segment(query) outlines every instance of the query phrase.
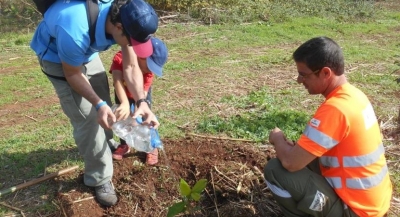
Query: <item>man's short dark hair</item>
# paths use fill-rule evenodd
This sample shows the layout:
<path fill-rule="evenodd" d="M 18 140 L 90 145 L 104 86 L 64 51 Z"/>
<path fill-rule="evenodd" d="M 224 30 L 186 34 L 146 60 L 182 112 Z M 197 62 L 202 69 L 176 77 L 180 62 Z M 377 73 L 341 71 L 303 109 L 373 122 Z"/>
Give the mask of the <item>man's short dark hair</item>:
<path fill-rule="evenodd" d="M 310 39 L 297 48 L 293 54 L 293 58 L 295 62 L 299 62 L 304 63 L 313 71 L 321 69 L 324 67 L 328 67 L 332 69 L 336 75 L 342 75 L 344 72 L 344 59 L 343 55 L 342 50 L 338 44 L 330 38 L 326 37 L 318 37 Z"/>
<path fill-rule="evenodd" d="M 111 23 L 115 25 L 117 23 L 122 23 L 121 20 L 120 9 L 122 5 L 126 4 L 128 0 L 114 0 L 112 3 L 108 14 L 110 18 Z"/>
<path fill-rule="evenodd" d="M 120 9 L 122 5 L 126 4 L 129 0 L 114 0 L 112 3 L 108 13 L 108 15 L 110 18 L 110 22 L 115 25 L 120 22 L 122 26 L 121 16 Z M 128 33 L 124 27 L 123 29 L 123 33 L 127 38 L 130 45 L 130 38 Z"/>

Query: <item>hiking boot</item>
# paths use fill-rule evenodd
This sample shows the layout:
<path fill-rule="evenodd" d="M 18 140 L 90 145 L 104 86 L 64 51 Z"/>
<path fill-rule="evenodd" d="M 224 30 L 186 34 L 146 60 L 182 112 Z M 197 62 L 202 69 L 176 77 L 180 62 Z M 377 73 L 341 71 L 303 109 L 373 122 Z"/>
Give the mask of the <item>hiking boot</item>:
<path fill-rule="evenodd" d="M 156 148 L 151 152 L 147 153 L 146 158 L 146 164 L 149 165 L 154 165 L 158 163 L 158 149 Z"/>
<path fill-rule="evenodd" d="M 95 191 L 96 197 L 98 201 L 101 205 L 108 206 L 106 207 L 112 206 L 116 204 L 118 199 L 117 198 L 116 193 L 113 185 L 110 180 L 109 182 L 100 186 L 95 187 Z"/>
<path fill-rule="evenodd" d="M 128 153 L 130 152 L 130 147 L 126 144 L 120 144 L 113 153 L 112 156 L 113 159 L 116 160 L 122 160 L 123 156 Z"/>

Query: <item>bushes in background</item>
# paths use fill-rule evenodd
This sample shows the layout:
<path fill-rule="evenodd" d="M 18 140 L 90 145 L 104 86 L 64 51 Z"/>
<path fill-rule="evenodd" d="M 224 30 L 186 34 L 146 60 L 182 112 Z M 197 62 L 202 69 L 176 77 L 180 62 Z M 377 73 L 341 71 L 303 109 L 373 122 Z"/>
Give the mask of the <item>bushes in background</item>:
<path fill-rule="evenodd" d="M 171 13 L 178 14 L 182 21 L 187 20 L 187 18 L 199 20 L 207 24 L 234 23 L 239 23 L 263 21 L 270 22 L 280 22 L 300 16 L 312 16 L 331 17 L 340 21 L 362 20 L 371 18 L 374 14 L 375 1 L 369 0 L 239 0 L 148 0 L 160 13 L 161 17 L 164 11 Z M 36 10 L 32 0 L 0 0 L 0 30 L 3 32 L 9 30 L 13 30 L 17 31 L 21 26 L 34 27 L 41 18 L 40 14 Z"/>

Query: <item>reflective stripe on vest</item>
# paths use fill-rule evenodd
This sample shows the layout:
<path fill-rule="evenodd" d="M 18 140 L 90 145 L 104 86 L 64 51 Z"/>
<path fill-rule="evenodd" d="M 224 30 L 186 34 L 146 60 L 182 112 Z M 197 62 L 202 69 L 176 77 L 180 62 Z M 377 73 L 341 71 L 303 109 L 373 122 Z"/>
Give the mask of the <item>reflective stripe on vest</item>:
<path fill-rule="evenodd" d="M 377 174 L 373 176 L 361 178 L 347 178 L 346 181 L 346 187 L 352 189 L 368 189 L 376 186 L 380 184 L 381 183 L 388 172 L 388 169 L 386 165 L 382 167 L 381 171 Z M 342 188 L 342 181 L 340 177 L 325 177 L 328 182 L 333 188 L 338 189 Z"/>
<path fill-rule="evenodd" d="M 357 189 L 368 189 L 376 186 L 380 184 L 388 172 L 388 169 L 386 165 L 382 167 L 381 171 L 377 174 L 373 176 L 362 178 L 350 178 L 346 179 L 346 184 L 348 188 Z"/>
<path fill-rule="evenodd" d="M 368 154 L 360 156 L 356 156 L 352 157 L 347 156 L 343 157 L 343 167 L 364 167 L 375 163 L 379 161 L 380 157 L 384 154 L 384 149 L 383 144 L 380 144 L 376 150 Z"/>
<path fill-rule="evenodd" d="M 325 167 L 337 168 L 340 167 L 339 161 L 337 157 L 327 156 L 321 156 L 319 160 L 321 164 Z"/>
<path fill-rule="evenodd" d="M 307 126 L 303 133 L 306 136 L 311 140 L 321 146 L 328 150 L 332 148 L 338 144 L 338 142 L 329 136 L 308 125 Z"/>
<path fill-rule="evenodd" d="M 332 187 L 333 188 L 338 189 L 342 188 L 342 184 L 341 179 L 340 177 L 325 177 L 325 178 Z"/>
<path fill-rule="evenodd" d="M 378 163 L 381 157 L 384 153 L 384 149 L 383 144 L 379 144 L 377 149 L 367 154 L 359 156 L 344 156 L 342 160 L 343 160 L 343 169 L 349 168 L 366 167 L 373 164 Z M 382 167 L 380 172 L 371 176 L 354 178 L 346 178 L 346 187 L 353 189 L 367 189 L 379 185 L 389 171 L 386 165 Z M 337 141 L 316 129 L 308 125 L 303 133 L 310 139 L 325 149 L 329 149 L 337 145 Z M 322 166 L 332 168 L 340 168 L 340 161 L 338 157 L 328 156 L 321 156 L 319 160 Z M 339 177 L 326 177 L 326 179 L 333 188 L 338 189 L 342 188 L 342 179 Z"/>
<path fill-rule="evenodd" d="M 364 167 L 375 163 L 379 161 L 382 154 L 383 156 L 384 152 L 384 149 L 383 144 L 380 144 L 375 151 L 372 152 L 368 154 L 360 156 L 353 156 L 355 157 L 345 156 L 343 158 L 343 167 Z M 337 157 L 327 156 L 321 156 L 319 160 L 322 165 L 326 167 L 336 168 L 340 167 L 339 160 Z"/>

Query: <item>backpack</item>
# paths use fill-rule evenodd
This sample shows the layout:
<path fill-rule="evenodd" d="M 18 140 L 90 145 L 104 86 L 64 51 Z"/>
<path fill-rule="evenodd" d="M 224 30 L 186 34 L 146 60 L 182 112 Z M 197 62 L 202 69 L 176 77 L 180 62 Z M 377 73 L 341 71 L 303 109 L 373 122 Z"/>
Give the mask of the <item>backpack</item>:
<path fill-rule="evenodd" d="M 92 44 L 95 40 L 95 31 L 97 19 L 99 13 L 98 0 L 86 0 L 86 4 L 87 18 L 89 26 L 90 44 Z M 58 0 L 32 0 L 35 4 L 38 11 L 44 16 L 44 14 L 47 10 L 53 3 L 57 1 Z"/>

